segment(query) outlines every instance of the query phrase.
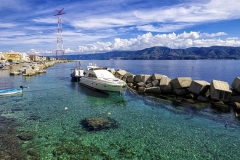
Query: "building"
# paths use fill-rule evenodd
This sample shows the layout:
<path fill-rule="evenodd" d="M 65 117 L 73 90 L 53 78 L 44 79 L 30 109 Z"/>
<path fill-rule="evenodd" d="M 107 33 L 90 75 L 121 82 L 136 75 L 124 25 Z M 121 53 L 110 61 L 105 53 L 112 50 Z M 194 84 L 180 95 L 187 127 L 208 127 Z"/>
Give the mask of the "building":
<path fill-rule="evenodd" d="M 29 55 L 26 53 L 20 53 L 21 57 L 21 60 L 25 62 L 29 62 L 30 60 Z"/>
<path fill-rule="evenodd" d="M 5 52 L 4 55 L 4 57 L 8 60 L 16 61 L 20 61 L 21 59 L 21 55 L 17 52 Z"/>
<path fill-rule="evenodd" d="M 0 54 L 0 64 L 5 64 L 7 60 L 4 56 L 4 55 L 1 51 Z"/>
<path fill-rule="evenodd" d="M 40 61 L 46 61 L 46 57 L 45 57 L 41 55 L 33 54 L 29 54 L 29 56 L 30 60 L 35 62 Z"/>

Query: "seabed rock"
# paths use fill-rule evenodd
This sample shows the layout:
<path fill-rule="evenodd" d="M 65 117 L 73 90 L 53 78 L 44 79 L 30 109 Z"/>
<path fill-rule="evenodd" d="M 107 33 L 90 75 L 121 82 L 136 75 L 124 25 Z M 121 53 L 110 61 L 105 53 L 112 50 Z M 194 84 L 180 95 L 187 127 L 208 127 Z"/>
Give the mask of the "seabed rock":
<path fill-rule="evenodd" d="M 32 140 L 35 136 L 36 135 L 35 132 L 29 131 L 25 131 L 27 132 L 20 133 L 17 137 L 22 140 L 25 141 Z"/>
<path fill-rule="evenodd" d="M 86 120 L 81 121 L 81 123 L 85 129 L 87 129 L 89 131 L 97 131 L 105 129 L 116 128 L 118 127 L 118 125 L 116 121 L 112 119 L 103 117 L 99 116 L 101 117 L 89 117 L 84 119 Z"/>

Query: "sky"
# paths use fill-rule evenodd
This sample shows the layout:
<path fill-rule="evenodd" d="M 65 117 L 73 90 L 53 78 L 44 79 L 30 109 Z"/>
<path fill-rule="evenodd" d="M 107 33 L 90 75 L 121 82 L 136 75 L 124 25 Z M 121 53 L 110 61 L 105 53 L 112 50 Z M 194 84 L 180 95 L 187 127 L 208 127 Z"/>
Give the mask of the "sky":
<path fill-rule="evenodd" d="M 14 51 L 15 52 L 38 53 L 45 55 L 55 54 L 58 45 L 61 50 L 61 43 L 57 43 L 57 37 L 62 37 L 64 54 L 79 54 L 98 53 L 118 50 L 139 50 L 156 46 L 164 46 L 174 49 L 178 48 L 220 46 L 232 46 L 236 47 L 240 46 L 240 29 L 240 4 L 235 0 L 63 0 L 1 0 L 0 7 L 0 52 Z M 58 33 L 58 16 L 53 16 L 59 13 L 55 10 L 60 10 L 64 13 L 61 17 L 62 33 Z"/>

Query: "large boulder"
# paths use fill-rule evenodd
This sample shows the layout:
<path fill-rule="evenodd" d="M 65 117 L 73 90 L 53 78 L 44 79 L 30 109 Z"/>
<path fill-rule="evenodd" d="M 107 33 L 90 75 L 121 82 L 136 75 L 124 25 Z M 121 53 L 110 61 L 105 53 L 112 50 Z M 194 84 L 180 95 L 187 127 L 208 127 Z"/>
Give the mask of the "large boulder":
<path fill-rule="evenodd" d="M 240 93 L 240 77 L 236 77 L 233 82 L 231 86 L 232 86 L 233 90 L 234 90 L 239 93 Z"/>
<path fill-rule="evenodd" d="M 209 100 L 209 98 L 201 95 L 200 94 L 197 98 L 198 101 L 204 102 L 208 102 Z"/>
<path fill-rule="evenodd" d="M 235 103 L 230 103 L 230 104 L 234 110 L 239 111 L 240 111 L 240 103 L 238 102 L 233 102 Z"/>
<path fill-rule="evenodd" d="M 128 71 L 122 70 L 117 70 L 115 73 L 115 77 L 119 78 L 120 79 L 124 78 L 123 77 L 127 72 Z"/>
<path fill-rule="evenodd" d="M 142 87 L 138 87 L 138 92 L 141 93 L 145 93 L 146 88 L 143 86 Z"/>
<path fill-rule="evenodd" d="M 156 74 L 156 73 L 152 75 L 152 79 L 155 80 L 161 80 L 163 76 L 164 77 L 168 77 L 167 76 L 160 74 Z"/>
<path fill-rule="evenodd" d="M 227 105 L 222 101 L 215 101 L 217 102 L 212 102 L 211 104 L 213 108 L 215 108 L 220 111 L 225 112 L 229 112 L 230 111 L 230 107 Z"/>
<path fill-rule="evenodd" d="M 177 95 L 179 96 L 183 96 L 189 94 L 189 90 L 186 88 L 176 88 L 175 90 L 174 88 L 172 92 Z"/>
<path fill-rule="evenodd" d="M 135 75 L 131 74 L 132 75 L 127 75 L 126 78 L 126 82 L 129 83 L 133 83 L 134 81 Z"/>
<path fill-rule="evenodd" d="M 160 81 L 160 86 L 162 93 L 171 93 L 172 91 L 171 82 L 170 84 L 171 79 L 167 77 L 162 77 L 162 79 Z"/>
<path fill-rule="evenodd" d="M 141 75 L 136 75 L 134 80 L 136 83 L 140 82 L 144 82 L 145 83 L 150 77 L 150 75 L 146 75 L 140 74 Z"/>
<path fill-rule="evenodd" d="M 171 83 L 173 89 L 186 88 L 190 87 L 192 81 L 191 77 L 177 77 L 179 78 L 172 79 L 170 83 Z"/>
<path fill-rule="evenodd" d="M 153 87 L 153 85 L 150 81 L 149 83 L 147 83 L 145 87 L 148 88 Z"/>
<path fill-rule="evenodd" d="M 158 80 L 154 80 L 150 83 L 152 83 L 152 86 L 159 86 L 160 85 L 160 81 Z"/>
<path fill-rule="evenodd" d="M 240 95 L 236 96 L 236 95 L 233 96 L 232 94 L 229 98 L 228 102 L 240 102 Z"/>
<path fill-rule="evenodd" d="M 208 90 L 210 86 L 210 83 L 203 80 L 193 80 L 189 88 L 189 91 L 198 95 L 204 95 Z"/>
<path fill-rule="evenodd" d="M 147 85 L 143 82 L 139 82 L 138 84 L 137 82 L 137 87 L 145 87 Z"/>
<path fill-rule="evenodd" d="M 160 87 L 148 87 L 150 88 L 146 88 L 145 91 L 147 93 L 161 93 L 161 91 Z"/>
<path fill-rule="evenodd" d="M 232 92 L 229 87 L 229 84 L 227 82 L 216 80 L 212 80 L 211 84 L 210 85 L 210 93 L 211 99 L 212 99 L 220 101 L 224 101 L 224 102 L 228 101 L 230 97 Z"/>

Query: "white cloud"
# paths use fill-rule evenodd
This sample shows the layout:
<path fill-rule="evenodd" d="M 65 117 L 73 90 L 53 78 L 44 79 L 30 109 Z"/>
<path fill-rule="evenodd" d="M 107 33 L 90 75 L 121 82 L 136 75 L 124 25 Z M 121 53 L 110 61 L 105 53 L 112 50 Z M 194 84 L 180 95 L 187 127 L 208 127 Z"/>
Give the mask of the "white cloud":
<path fill-rule="evenodd" d="M 237 39 L 227 39 L 225 40 L 212 38 L 221 35 L 226 35 L 226 34 L 222 32 L 209 34 L 207 33 L 193 32 L 186 33 L 188 32 L 184 32 L 180 34 L 171 33 L 169 34 L 159 34 L 153 35 L 152 33 L 148 32 L 148 33 L 141 35 L 137 36 L 136 38 L 126 39 L 115 38 L 112 42 L 97 42 L 90 45 L 84 46 L 79 46 L 77 52 L 86 53 L 106 52 L 114 50 L 140 50 L 146 48 L 157 46 L 164 46 L 172 48 L 178 48 L 199 47 L 220 46 L 240 46 L 240 41 Z M 210 37 L 210 39 L 199 39 L 203 36 L 202 35 Z"/>
<path fill-rule="evenodd" d="M 47 18 L 36 18 L 32 20 L 33 22 L 42 23 L 55 24 L 59 23 L 58 22 L 58 20 L 55 16 L 55 18 L 49 18 L 51 17 Z"/>
<path fill-rule="evenodd" d="M 228 35 L 224 32 L 219 32 L 217 33 L 210 33 L 212 34 L 207 33 L 203 33 L 202 36 L 205 37 L 212 37 L 223 36 Z"/>
<path fill-rule="evenodd" d="M 180 23 L 178 24 L 163 24 L 158 27 L 159 26 L 155 26 L 150 24 L 151 25 L 147 24 L 149 25 L 137 26 L 138 31 L 139 30 L 145 31 L 156 32 L 172 32 L 183 28 L 192 26 L 194 24 L 186 23 Z"/>
<path fill-rule="evenodd" d="M 10 28 L 16 26 L 16 24 L 10 23 L 0 23 L 0 28 Z"/>

